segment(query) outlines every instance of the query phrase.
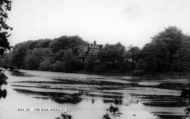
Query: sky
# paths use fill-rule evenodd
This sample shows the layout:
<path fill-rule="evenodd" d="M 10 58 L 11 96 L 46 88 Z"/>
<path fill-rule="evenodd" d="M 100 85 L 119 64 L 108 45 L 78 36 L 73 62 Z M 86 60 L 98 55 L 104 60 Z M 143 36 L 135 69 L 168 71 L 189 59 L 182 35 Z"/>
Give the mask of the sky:
<path fill-rule="evenodd" d="M 35 40 L 49 38 L 56 38 L 64 35 L 71 36 L 76 35 L 80 36 L 84 40 L 90 42 L 96 41 L 100 44 L 110 43 L 111 44 L 119 42 L 126 46 L 126 47 L 130 45 L 142 47 L 145 44 L 151 41 L 151 37 L 162 31 L 169 26 L 176 26 L 182 30 L 186 34 L 190 34 L 190 0 L 13 0 L 11 13 L 10 11 L 9 15 L 9 19 L 8 23 L 13 27 L 12 35 L 10 39 L 11 46 L 21 42 L 29 40 Z"/>

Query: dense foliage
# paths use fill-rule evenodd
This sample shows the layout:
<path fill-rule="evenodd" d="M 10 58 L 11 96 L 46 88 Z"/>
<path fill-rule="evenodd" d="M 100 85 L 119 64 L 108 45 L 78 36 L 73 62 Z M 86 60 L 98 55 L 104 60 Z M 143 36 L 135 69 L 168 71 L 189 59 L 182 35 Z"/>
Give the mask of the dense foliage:
<path fill-rule="evenodd" d="M 127 72 L 132 72 L 139 73 L 141 72 L 150 74 L 159 73 L 177 72 L 190 73 L 190 36 L 184 34 L 182 31 L 175 27 L 168 27 L 163 31 L 159 33 L 153 37 L 151 42 L 147 44 L 141 49 L 137 47 L 131 46 L 127 48 L 120 43 L 113 44 L 97 45 L 98 49 L 95 53 L 91 52 L 91 49 L 93 49 L 93 46 L 87 42 L 83 41 L 80 37 L 76 36 L 64 36 L 54 39 L 46 39 L 33 41 L 29 41 L 17 44 L 14 48 L 12 52 L 8 53 L 4 58 L 2 62 L 9 66 L 13 66 L 17 68 L 36 70 L 56 71 L 63 72 L 75 72 L 79 71 L 98 72 L 112 72 L 116 73 Z M 82 52 L 82 58 L 81 55 L 81 51 Z"/>
<path fill-rule="evenodd" d="M 11 9 L 11 1 L 9 0 L 0 0 L 0 56 L 2 56 L 3 55 L 5 51 L 10 50 L 9 42 L 8 41 L 8 37 L 10 36 L 9 31 L 13 29 L 12 28 L 8 26 L 6 22 L 8 18 L 8 11 L 12 10 Z M 3 84 L 4 84 L 8 83 L 6 81 L 7 78 L 2 71 L 1 69 L 0 71 L 0 98 L 3 97 L 7 96 L 6 95 L 6 91 L 4 88 L 4 90 L 1 88 Z"/>
<path fill-rule="evenodd" d="M 12 51 L 5 56 L 4 57 L 3 61 L 4 63 L 3 64 L 7 66 L 13 66 L 17 68 L 27 69 L 34 70 L 42 70 L 61 71 L 72 71 L 77 70 L 81 68 L 81 65 L 78 58 L 77 57 L 78 53 L 77 50 L 81 45 L 85 45 L 87 43 L 80 38 L 76 36 L 68 37 L 64 36 L 59 38 L 52 40 L 47 39 L 34 41 L 29 41 L 18 44 L 14 47 L 13 51 Z"/>
<path fill-rule="evenodd" d="M 189 73 L 190 71 L 190 64 L 189 66 L 190 60 L 189 54 L 190 48 L 190 37 L 182 33 L 178 28 L 174 27 L 170 27 L 166 29 L 164 30 L 166 31 L 161 32 L 155 36 L 153 38 L 152 42 L 145 45 L 141 51 L 139 59 L 137 63 L 137 69 L 142 69 L 147 72 L 151 73 L 176 72 L 185 72 Z"/>

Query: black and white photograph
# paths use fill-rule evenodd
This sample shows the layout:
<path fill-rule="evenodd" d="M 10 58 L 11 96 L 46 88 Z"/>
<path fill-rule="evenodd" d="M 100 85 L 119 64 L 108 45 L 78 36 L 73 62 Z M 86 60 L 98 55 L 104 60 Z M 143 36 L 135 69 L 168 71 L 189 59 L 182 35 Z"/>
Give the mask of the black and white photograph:
<path fill-rule="evenodd" d="M 190 119 L 190 0 L 0 0 L 0 119 Z"/>

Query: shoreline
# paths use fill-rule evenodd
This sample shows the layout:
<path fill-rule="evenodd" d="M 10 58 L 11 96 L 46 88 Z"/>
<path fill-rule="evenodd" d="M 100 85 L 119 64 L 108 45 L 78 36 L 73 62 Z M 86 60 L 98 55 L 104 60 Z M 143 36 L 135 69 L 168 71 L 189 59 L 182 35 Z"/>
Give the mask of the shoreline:
<path fill-rule="evenodd" d="M 83 71 L 80 71 L 76 72 L 56 72 L 59 73 L 69 73 L 84 74 L 94 75 L 109 76 L 127 76 L 137 78 L 142 79 L 142 80 L 146 78 L 150 78 L 150 80 L 165 79 L 169 78 L 174 79 L 189 79 L 190 81 L 190 74 L 188 73 L 189 74 L 185 73 L 176 73 L 172 72 L 168 73 L 164 73 L 150 74 L 147 73 L 142 75 L 135 75 L 130 72 L 126 73 L 110 72 L 91 72 Z M 16 71 L 21 73 L 23 72 L 19 70 L 35 71 L 42 71 L 40 70 L 34 70 L 20 69 L 16 69 L 12 71 L 12 72 Z M 55 72 L 53 71 L 47 71 L 50 72 Z"/>

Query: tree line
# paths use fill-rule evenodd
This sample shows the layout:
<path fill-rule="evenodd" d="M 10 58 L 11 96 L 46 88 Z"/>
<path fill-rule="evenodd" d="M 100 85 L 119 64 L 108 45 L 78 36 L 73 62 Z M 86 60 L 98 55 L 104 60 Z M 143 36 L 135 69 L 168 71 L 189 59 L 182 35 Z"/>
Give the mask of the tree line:
<path fill-rule="evenodd" d="M 166 73 L 170 72 L 189 73 L 190 71 L 190 36 L 185 34 L 179 29 L 176 27 L 169 27 L 152 37 L 152 42 L 148 43 L 142 48 L 131 46 L 126 48 L 125 46 L 120 43 L 112 44 L 108 44 L 102 45 L 91 44 L 85 41 L 81 38 L 77 36 L 63 36 L 58 38 L 52 39 L 45 39 L 32 41 L 28 41 L 20 43 L 14 46 L 13 50 L 10 52 L 5 54 L 2 60 L 1 59 L 1 64 L 9 66 L 13 66 L 17 68 L 33 70 L 53 71 L 64 72 L 78 72 L 82 71 L 89 72 L 102 72 L 125 73 L 146 73 L 150 74 L 159 73 Z M 92 45 L 98 46 L 96 53 L 90 52 Z"/>

